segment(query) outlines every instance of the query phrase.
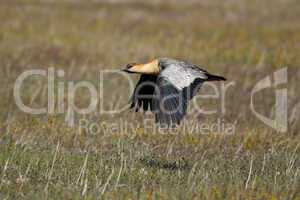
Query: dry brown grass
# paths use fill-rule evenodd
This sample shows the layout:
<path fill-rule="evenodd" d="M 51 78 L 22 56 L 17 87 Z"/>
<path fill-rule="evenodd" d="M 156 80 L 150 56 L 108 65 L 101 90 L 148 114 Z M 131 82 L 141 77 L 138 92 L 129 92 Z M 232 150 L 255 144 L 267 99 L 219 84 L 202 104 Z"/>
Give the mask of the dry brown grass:
<path fill-rule="evenodd" d="M 298 80 L 300 76 L 300 33 L 300 5 L 297 0 L 281 1 L 210 1 L 159 1 L 144 3 L 137 1 L 88 1 L 41 1 L 33 0 L 28 2 L 18 1 L 0 1 L 0 84 L 0 131 L 0 198 L 25 198 L 73 199 L 86 198 L 129 199 L 280 199 L 299 199 L 299 107 Z M 132 61 L 144 61 L 152 58 L 165 56 L 189 60 L 202 66 L 210 71 L 223 75 L 237 84 L 228 90 L 226 98 L 226 112 L 223 118 L 225 122 L 236 123 L 236 133 L 232 135 L 208 134 L 183 134 L 181 129 L 162 134 L 155 134 L 150 130 L 142 128 L 130 129 L 126 131 L 110 131 L 109 126 L 112 122 L 127 121 L 138 125 L 143 123 L 144 115 L 127 111 L 113 115 L 100 115 L 95 112 L 83 117 L 102 126 L 100 132 L 96 135 L 78 131 L 78 120 L 73 128 L 65 123 L 64 115 L 31 115 L 21 112 L 15 104 L 12 91 L 16 78 L 24 71 L 30 69 L 46 69 L 50 67 L 65 70 L 66 76 L 58 81 L 77 81 L 86 80 L 98 85 L 98 71 L 105 69 L 116 69 Z M 266 126 L 255 117 L 249 107 L 251 90 L 257 81 L 284 66 L 288 67 L 288 86 L 289 129 L 287 133 L 279 133 Z M 128 100 L 128 85 L 118 77 L 106 77 L 103 101 L 105 108 L 126 104 Z M 47 102 L 47 81 L 37 78 L 26 82 L 26 87 L 22 90 L 24 101 L 31 106 L 45 106 Z M 254 99 L 261 113 L 271 116 L 274 102 L 274 92 L 268 89 Z M 219 115 L 199 116 L 191 107 L 187 120 L 200 120 L 196 123 L 214 123 Z M 76 104 L 84 106 L 90 101 L 85 90 L 76 96 Z M 198 103 L 204 107 L 214 108 L 219 106 L 219 101 L 203 100 Z M 203 88 L 203 93 L 209 92 L 208 88 Z M 76 121 L 84 116 L 76 115 Z"/>

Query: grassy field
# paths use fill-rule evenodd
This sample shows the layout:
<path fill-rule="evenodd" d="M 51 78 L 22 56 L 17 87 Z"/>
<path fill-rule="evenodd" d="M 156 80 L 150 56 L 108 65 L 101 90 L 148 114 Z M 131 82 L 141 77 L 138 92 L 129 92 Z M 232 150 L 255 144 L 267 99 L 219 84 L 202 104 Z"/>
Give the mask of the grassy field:
<path fill-rule="evenodd" d="M 183 2 L 178 0 L 145 2 L 131 0 L 117 1 L 75 1 L 1 0 L 0 8 L 0 117 L 0 199 L 263 199 L 300 199 L 300 97 L 299 93 L 300 61 L 300 3 L 296 0 L 229 1 L 187 0 Z M 114 114 L 102 114 L 96 111 L 86 115 L 74 114 L 74 127 L 66 122 L 67 113 L 34 115 L 22 112 L 16 104 L 13 94 L 16 79 L 27 70 L 52 68 L 65 71 L 64 77 L 57 77 L 54 84 L 87 81 L 98 87 L 100 70 L 119 69 L 129 62 L 143 62 L 157 57 L 168 57 L 189 60 L 216 74 L 224 75 L 233 85 L 226 91 L 225 104 L 226 112 L 222 113 L 219 99 L 203 99 L 198 101 L 199 106 L 210 109 L 217 109 L 218 113 L 210 115 L 201 115 L 191 106 L 186 120 L 196 124 L 215 123 L 219 120 L 226 124 L 234 124 L 234 134 L 224 134 L 217 130 L 204 135 L 195 130 L 188 132 L 182 126 L 174 130 L 164 131 L 142 126 L 144 119 L 153 119 L 152 114 L 135 113 L 129 110 Z M 284 87 L 288 88 L 288 131 L 283 134 L 262 123 L 250 110 L 251 91 L 257 82 L 284 67 L 288 67 L 288 82 Z M 105 109 L 116 109 L 128 103 L 129 96 L 128 85 L 119 75 L 105 76 L 103 91 L 99 99 Z M 26 105 L 37 108 L 47 106 L 47 78 L 36 77 L 26 81 L 22 91 L 22 98 Z M 262 114 L 274 118 L 275 89 L 267 89 L 254 97 L 256 108 Z M 89 92 L 80 89 L 76 94 L 75 103 L 80 107 L 88 106 L 90 99 Z M 79 128 L 82 122 L 88 123 L 90 130 Z M 211 92 L 207 86 L 200 93 Z M 127 123 L 135 125 L 125 129 Z M 124 124 L 121 128 L 113 126 Z"/>

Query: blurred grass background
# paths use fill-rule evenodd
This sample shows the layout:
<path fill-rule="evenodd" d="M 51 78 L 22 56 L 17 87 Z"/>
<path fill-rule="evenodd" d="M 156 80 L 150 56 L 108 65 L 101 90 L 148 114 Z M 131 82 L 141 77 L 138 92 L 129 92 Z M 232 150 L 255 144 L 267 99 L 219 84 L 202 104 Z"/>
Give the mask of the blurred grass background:
<path fill-rule="evenodd" d="M 298 92 L 300 72 L 300 3 L 296 0 L 229 1 L 187 0 L 183 2 L 178 0 L 142 2 L 133 0 L 97 1 L 75 1 L 1 0 L 0 5 L 0 84 L 0 125 L 1 131 L 0 144 L 0 199 L 22 198 L 77 199 L 84 198 L 135 199 L 299 199 L 299 121 L 300 109 Z M 79 133 L 76 127 L 68 127 L 61 115 L 41 115 L 35 116 L 22 113 L 15 104 L 12 91 L 16 78 L 24 71 L 30 69 L 46 69 L 50 67 L 65 70 L 66 76 L 59 81 L 74 81 L 87 80 L 95 84 L 99 81 L 99 70 L 108 69 L 118 69 L 130 62 L 143 62 L 158 57 L 168 57 L 189 60 L 212 72 L 225 76 L 228 80 L 237 83 L 227 91 L 225 120 L 236 125 L 236 134 L 227 136 L 217 134 L 203 135 L 182 135 L 180 129 L 174 134 L 170 133 L 154 135 L 142 128 L 130 130 L 124 134 L 116 133 L 110 134 L 106 127 L 108 123 L 125 120 L 140 124 L 145 116 L 127 111 L 114 115 L 101 115 L 94 113 L 84 117 L 103 126 L 99 134 Z M 288 67 L 288 83 L 289 129 L 287 133 L 279 133 L 264 125 L 250 111 L 250 93 L 255 83 L 282 67 Z M 100 99 L 107 108 L 126 104 L 129 98 L 127 84 L 117 77 L 109 77 L 105 82 L 104 99 Z M 47 81 L 43 79 L 33 79 L 26 83 L 26 87 L 22 90 L 24 101 L 31 106 L 38 107 L 47 105 Z M 259 112 L 274 118 L 274 92 L 268 90 L 257 96 L 255 101 Z M 76 105 L 86 105 L 89 101 L 89 96 L 83 90 L 76 97 Z M 207 100 L 199 103 L 203 107 L 216 108 L 220 102 Z M 215 122 L 217 115 L 203 116 L 199 122 Z M 197 115 L 191 108 L 187 119 L 195 119 Z"/>

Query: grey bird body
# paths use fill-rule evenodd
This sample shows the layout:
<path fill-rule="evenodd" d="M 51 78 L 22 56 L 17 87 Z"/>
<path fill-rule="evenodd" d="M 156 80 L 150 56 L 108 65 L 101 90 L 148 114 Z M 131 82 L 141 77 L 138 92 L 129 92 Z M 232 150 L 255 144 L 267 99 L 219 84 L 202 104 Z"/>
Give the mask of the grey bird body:
<path fill-rule="evenodd" d="M 165 68 L 161 71 L 160 76 L 165 78 L 178 89 L 181 90 L 184 88 L 189 86 L 195 79 L 199 78 L 205 80 L 209 77 L 206 76 L 207 71 L 200 69 L 200 68 L 189 63 L 184 61 L 179 61 L 172 59 L 171 59 L 164 58 L 160 59 L 161 66 L 165 66 Z"/>
<path fill-rule="evenodd" d="M 140 80 L 137 84 L 131 99 L 132 102 L 131 107 L 137 111 L 141 108 L 146 111 L 149 108 L 155 114 L 156 122 L 162 124 L 171 125 L 180 123 L 186 113 L 188 102 L 190 100 L 196 95 L 202 85 L 206 81 L 215 81 L 226 80 L 224 77 L 213 75 L 195 65 L 185 61 L 166 58 L 159 58 L 145 64 L 129 64 L 124 71 L 131 73 L 137 73 L 141 74 Z"/>

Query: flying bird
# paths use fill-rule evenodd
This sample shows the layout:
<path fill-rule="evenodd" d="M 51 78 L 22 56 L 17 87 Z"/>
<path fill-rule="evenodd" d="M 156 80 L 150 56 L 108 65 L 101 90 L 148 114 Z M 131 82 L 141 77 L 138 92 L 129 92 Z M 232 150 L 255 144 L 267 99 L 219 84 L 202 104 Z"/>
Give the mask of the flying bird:
<path fill-rule="evenodd" d="M 156 123 L 167 125 L 169 126 L 179 124 L 185 115 L 187 110 L 188 103 L 196 94 L 205 81 L 226 81 L 224 77 L 211 74 L 195 65 L 186 61 L 167 58 L 159 58 L 147 63 L 143 64 L 132 63 L 127 65 L 123 71 L 130 73 L 134 73 L 141 74 L 140 78 L 134 90 L 131 100 L 131 106 L 129 106 L 137 111 L 141 109 L 145 111 L 150 109 L 155 115 Z"/>

